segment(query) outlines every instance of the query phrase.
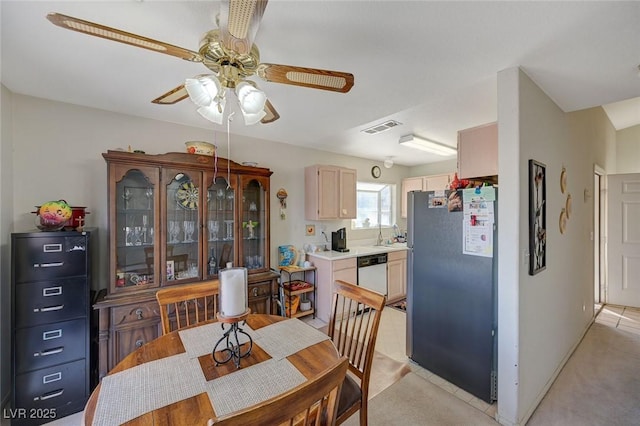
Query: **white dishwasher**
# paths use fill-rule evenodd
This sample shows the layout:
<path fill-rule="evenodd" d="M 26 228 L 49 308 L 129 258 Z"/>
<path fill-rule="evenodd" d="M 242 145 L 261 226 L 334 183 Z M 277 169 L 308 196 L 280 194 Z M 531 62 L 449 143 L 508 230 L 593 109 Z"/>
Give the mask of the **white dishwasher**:
<path fill-rule="evenodd" d="M 363 256 L 359 256 L 357 259 L 358 271 L 358 285 L 372 290 L 387 296 L 387 253 L 380 253 Z"/>

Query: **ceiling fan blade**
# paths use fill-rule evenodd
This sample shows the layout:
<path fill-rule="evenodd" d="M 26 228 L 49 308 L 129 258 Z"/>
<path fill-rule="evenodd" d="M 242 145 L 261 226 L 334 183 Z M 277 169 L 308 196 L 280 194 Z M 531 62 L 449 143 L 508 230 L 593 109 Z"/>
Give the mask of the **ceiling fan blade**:
<path fill-rule="evenodd" d="M 269 100 L 267 100 L 265 104 L 264 110 L 266 114 L 261 120 L 262 125 L 263 124 L 267 124 L 272 122 L 275 121 L 280 118 L 280 116 L 273 106 Z"/>
<path fill-rule="evenodd" d="M 219 22 L 219 26 L 223 45 L 226 49 L 242 55 L 250 53 L 253 42 L 263 16 L 268 0 L 222 0 L 220 9 Z"/>
<path fill-rule="evenodd" d="M 151 101 L 153 103 L 163 105 L 169 105 L 174 104 L 188 98 L 188 94 L 183 83 L 177 87 L 171 90 L 157 98 Z"/>
<path fill-rule="evenodd" d="M 87 21 L 57 13 L 49 13 L 46 18 L 59 27 L 118 42 L 174 56 L 186 60 L 194 62 L 202 62 L 202 58 L 199 53 L 176 46 L 120 30 Z"/>
<path fill-rule="evenodd" d="M 257 67 L 257 75 L 266 81 L 313 88 L 346 93 L 351 89 L 354 83 L 354 78 L 353 74 L 342 72 L 282 65 L 262 63 Z"/>

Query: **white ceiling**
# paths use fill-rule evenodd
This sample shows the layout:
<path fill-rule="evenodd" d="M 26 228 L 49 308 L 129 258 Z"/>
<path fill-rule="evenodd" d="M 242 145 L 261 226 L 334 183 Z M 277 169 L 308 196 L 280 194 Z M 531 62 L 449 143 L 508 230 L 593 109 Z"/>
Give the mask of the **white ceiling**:
<path fill-rule="evenodd" d="M 344 94 L 264 82 L 254 77 L 282 117 L 269 125 L 244 126 L 240 117 L 230 123 L 232 133 L 368 158 L 381 161 L 391 155 L 397 164 L 416 165 L 445 159 L 398 145 L 399 136 L 411 133 L 455 146 L 457 130 L 497 120 L 496 75 L 501 70 L 519 65 L 563 110 L 568 112 L 640 97 L 640 2 L 506 2 L 348 1 L 270 0 L 255 41 L 265 62 L 352 72 L 356 82 L 351 92 Z M 197 51 L 201 34 L 214 27 L 217 1 L 11 1 L 1 0 L 1 81 L 11 92 L 224 132 L 226 128 L 203 120 L 188 99 L 170 107 L 151 104 L 151 100 L 182 83 L 186 77 L 208 72 L 202 64 L 186 62 L 177 58 L 59 28 L 45 18 L 48 12 L 62 13 Z M 617 130 L 640 123 L 640 104 L 637 99 L 605 108 Z M 360 130 L 389 119 L 397 120 L 404 125 L 377 135 L 366 135 Z"/>

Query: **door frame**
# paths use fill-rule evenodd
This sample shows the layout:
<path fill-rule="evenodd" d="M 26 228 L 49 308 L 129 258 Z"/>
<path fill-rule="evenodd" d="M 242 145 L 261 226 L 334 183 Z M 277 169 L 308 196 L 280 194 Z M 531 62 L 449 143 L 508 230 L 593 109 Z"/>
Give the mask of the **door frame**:
<path fill-rule="evenodd" d="M 594 295 L 594 303 L 598 304 L 605 303 L 607 299 L 606 264 L 606 205 L 607 201 L 606 184 L 606 173 L 604 169 L 597 164 L 594 164 L 593 179 L 593 232 L 592 230 L 594 269 L 593 273 Z"/>

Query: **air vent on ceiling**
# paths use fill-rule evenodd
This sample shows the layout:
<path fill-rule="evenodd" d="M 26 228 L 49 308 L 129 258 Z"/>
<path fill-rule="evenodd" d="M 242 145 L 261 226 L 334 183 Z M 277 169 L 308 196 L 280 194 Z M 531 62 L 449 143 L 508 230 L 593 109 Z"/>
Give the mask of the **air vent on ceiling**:
<path fill-rule="evenodd" d="M 390 120 L 385 122 L 384 122 L 362 130 L 362 132 L 369 134 L 376 134 L 388 130 L 397 126 L 401 125 L 403 124 L 394 120 Z"/>

